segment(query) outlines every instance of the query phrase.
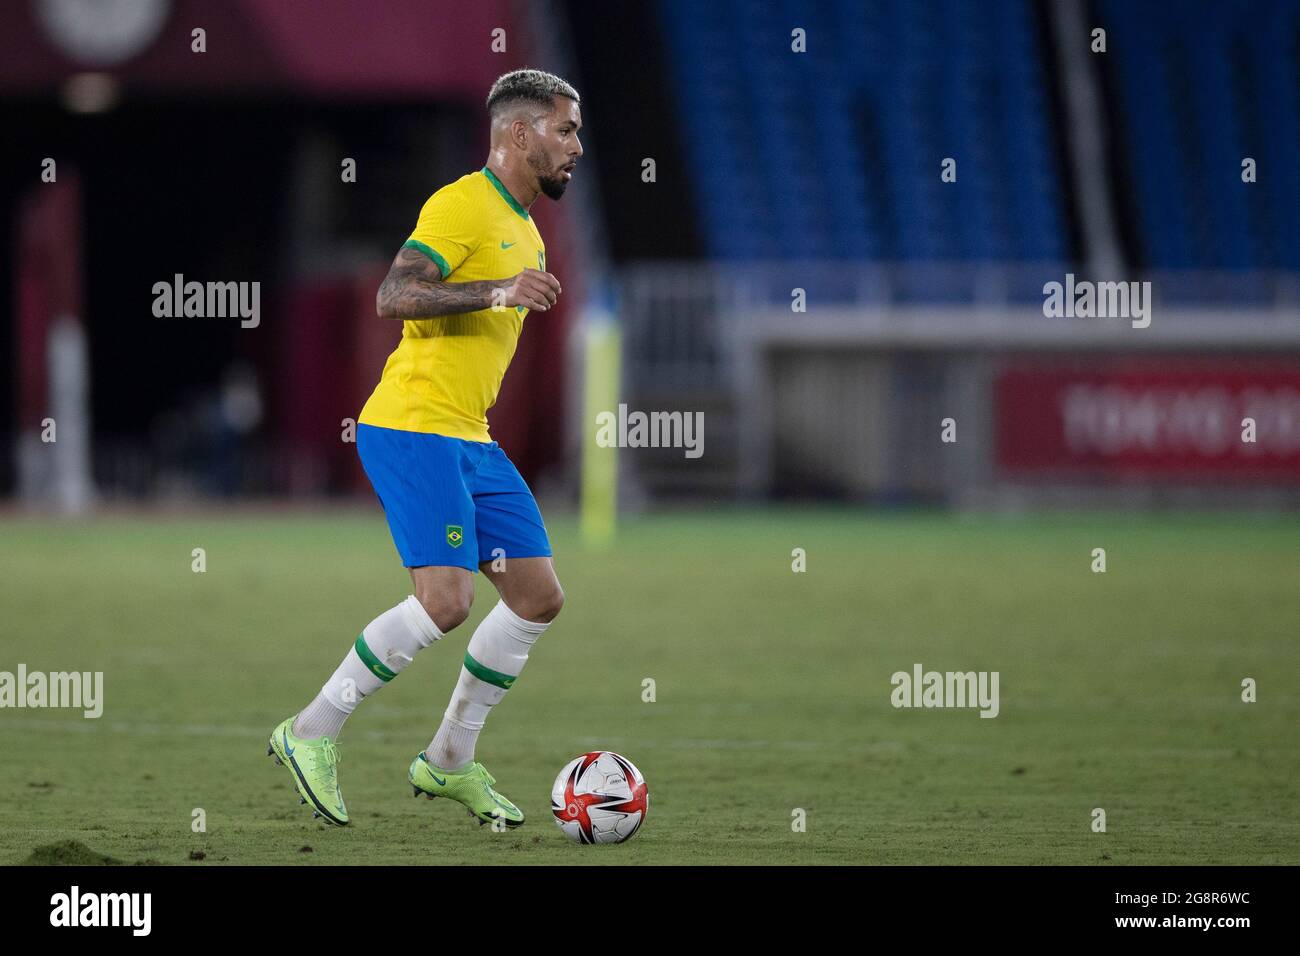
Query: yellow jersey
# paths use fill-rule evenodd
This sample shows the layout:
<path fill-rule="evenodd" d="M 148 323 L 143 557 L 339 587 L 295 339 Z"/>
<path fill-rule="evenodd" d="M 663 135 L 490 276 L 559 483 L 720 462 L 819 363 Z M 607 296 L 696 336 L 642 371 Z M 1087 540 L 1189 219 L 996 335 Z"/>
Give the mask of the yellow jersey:
<path fill-rule="evenodd" d="M 386 363 L 380 380 L 357 420 L 361 423 L 393 429 L 437 434 L 479 442 L 489 441 L 486 412 L 495 403 L 504 374 L 513 356 L 528 309 L 520 307 L 403 320 L 402 339 Z M 486 166 L 436 191 L 423 206 L 416 227 L 404 247 L 414 248 L 436 263 L 445 281 L 462 282 L 510 278 L 527 268 L 545 269 L 545 247 L 533 219 Z"/>

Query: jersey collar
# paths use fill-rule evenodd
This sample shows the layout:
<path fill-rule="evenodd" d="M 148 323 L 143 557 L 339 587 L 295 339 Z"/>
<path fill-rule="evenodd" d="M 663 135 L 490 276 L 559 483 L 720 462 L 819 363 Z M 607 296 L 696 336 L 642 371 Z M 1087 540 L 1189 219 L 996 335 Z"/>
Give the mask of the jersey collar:
<path fill-rule="evenodd" d="M 525 220 L 530 220 L 529 213 L 509 192 L 494 173 L 485 165 L 481 171 L 501 196 L 513 210 Z"/>

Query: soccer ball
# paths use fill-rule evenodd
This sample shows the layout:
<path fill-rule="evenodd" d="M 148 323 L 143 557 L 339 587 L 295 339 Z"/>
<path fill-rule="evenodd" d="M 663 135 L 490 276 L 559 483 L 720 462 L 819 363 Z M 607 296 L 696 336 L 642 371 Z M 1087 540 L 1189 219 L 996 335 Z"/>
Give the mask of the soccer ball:
<path fill-rule="evenodd" d="M 610 751 L 594 751 L 572 759 L 560 772 L 552 789 L 552 812 L 557 823 L 568 839 L 583 844 L 624 842 L 637 832 L 648 813 L 650 796 L 642 773 L 626 758 Z"/>

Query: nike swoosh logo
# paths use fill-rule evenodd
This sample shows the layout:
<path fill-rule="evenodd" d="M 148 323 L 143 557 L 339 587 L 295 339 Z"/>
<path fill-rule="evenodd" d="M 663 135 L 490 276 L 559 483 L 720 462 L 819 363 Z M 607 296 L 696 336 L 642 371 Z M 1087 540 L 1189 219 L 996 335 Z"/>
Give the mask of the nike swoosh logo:
<path fill-rule="evenodd" d="M 441 786 L 446 786 L 447 782 L 445 779 L 440 778 L 430 770 L 430 775 L 436 783 L 437 783 Z"/>
<path fill-rule="evenodd" d="M 508 249 L 517 243 L 517 241 L 508 243 L 502 239 L 501 244 L 501 249 L 504 250 Z"/>
<path fill-rule="evenodd" d="M 292 756 L 295 750 L 289 746 L 287 738 L 287 731 L 282 731 L 283 745 L 287 756 Z"/>

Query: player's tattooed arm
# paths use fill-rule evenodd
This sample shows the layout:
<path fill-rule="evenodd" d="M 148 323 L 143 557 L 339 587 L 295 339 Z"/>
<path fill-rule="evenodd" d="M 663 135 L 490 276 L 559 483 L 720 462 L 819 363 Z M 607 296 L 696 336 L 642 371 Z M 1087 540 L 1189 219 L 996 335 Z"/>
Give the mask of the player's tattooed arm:
<path fill-rule="evenodd" d="M 382 318 L 418 318 L 475 311 L 491 306 L 491 293 L 496 284 L 489 281 L 461 283 L 442 282 L 440 268 L 427 256 L 414 249 L 404 247 L 398 253 L 376 296 L 377 315 Z"/>
<path fill-rule="evenodd" d="M 403 248 L 397 255 L 375 298 L 378 317 L 404 319 L 456 314 L 491 308 L 508 308 L 519 306 L 544 311 L 556 302 L 561 287 L 553 275 L 537 270 L 527 269 L 512 278 L 455 283 L 442 281 L 440 269 L 431 259 L 413 248 Z"/>

